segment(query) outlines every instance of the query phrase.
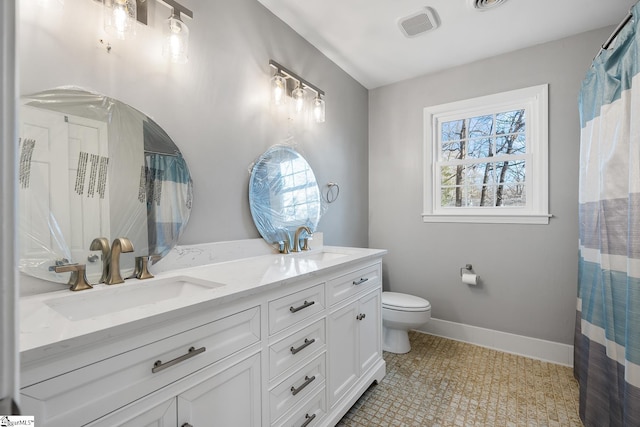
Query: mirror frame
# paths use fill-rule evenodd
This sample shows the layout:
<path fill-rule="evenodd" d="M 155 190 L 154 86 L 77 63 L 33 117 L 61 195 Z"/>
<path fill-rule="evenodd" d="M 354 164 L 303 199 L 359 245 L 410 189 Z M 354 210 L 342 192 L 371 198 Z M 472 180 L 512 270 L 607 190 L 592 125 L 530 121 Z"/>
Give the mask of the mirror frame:
<path fill-rule="evenodd" d="M 323 206 L 320 190 L 312 169 L 304 157 L 290 146 L 282 145 L 275 145 L 263 153 L 253 165 L 249 185 L 249 196 L 250 208 L 254 223 L 260 234 L 268 244 L 283 244 L 286 239 L 292 245 L 295 232 L 300 226 L 308 226 L 312 233 L 316 231 L 319 222 L 323 213 Z"/>

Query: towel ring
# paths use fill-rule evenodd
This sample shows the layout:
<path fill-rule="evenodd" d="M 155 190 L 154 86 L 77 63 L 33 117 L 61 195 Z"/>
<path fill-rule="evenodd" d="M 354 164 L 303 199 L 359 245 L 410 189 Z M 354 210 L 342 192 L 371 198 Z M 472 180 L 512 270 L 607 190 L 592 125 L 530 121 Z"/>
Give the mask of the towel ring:
<path fill-rule="evenodd" d="M 328 182 L 327 185 L 327 189 L 325 197 L 327 203 L 332 203 L 336 201 L 338 197 L 340 192 L 340 188 L 338 184 L 334 182 Z"/>

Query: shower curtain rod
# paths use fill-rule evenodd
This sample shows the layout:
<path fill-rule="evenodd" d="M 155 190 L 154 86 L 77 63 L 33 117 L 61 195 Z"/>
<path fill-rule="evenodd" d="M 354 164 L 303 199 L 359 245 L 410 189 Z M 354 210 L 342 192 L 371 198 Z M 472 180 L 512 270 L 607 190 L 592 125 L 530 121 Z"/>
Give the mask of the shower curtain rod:
<path fill-rule="evenodd" d="M 620 32 L 629 21 L 633 18 L 632 9 L 630 9 L 627 16 L 620 23 L 614 30 L 613 32 L 602 45 L 600 49 L 594 59 L 595 60 L 603 51 L 608 49 L 610 45 L 615 39 Z"/>

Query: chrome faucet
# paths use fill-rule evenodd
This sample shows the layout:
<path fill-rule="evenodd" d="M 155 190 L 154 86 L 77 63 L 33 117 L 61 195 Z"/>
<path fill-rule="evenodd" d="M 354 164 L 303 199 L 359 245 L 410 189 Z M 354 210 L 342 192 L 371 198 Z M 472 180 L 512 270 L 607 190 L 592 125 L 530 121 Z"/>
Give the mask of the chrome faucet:
<path fill-rule="evenodd" d="M 89 249 L 93 251 L 97 250 L 101 250 L 102 270 L 102 274 L 98 282 L 99 283 L 106 283 L 108 275 L 109 269 L 109 262 L 110 250 L 109 243 L 108 239 L 104 237 L 96 238 L 92 241 Z"/>
<path fill-rule="evenodd" d="M 105 283 L 109 285 L 125 282 L 121 275 L 120 268 L 120 253 L 126 253 L 133 252 L 134 248 L 130 240 L 124 237 L 120 237 L 115 239 L 112 244 L 109 257 L 107 278 Z"/>
<path fill-rule="evenodd" d="M 295 233 L 292 252 L 298 252 L 302 250 L 309 250 L 308 241 L 308 237 L 312 236 L 312 233 L 309 227 L 305 226 L 299 226 Z M 303 231 L 307 233 L 307 237 L 304 238 L 304 243 L 302 247 L 300 247 L 300 235 Z"/>

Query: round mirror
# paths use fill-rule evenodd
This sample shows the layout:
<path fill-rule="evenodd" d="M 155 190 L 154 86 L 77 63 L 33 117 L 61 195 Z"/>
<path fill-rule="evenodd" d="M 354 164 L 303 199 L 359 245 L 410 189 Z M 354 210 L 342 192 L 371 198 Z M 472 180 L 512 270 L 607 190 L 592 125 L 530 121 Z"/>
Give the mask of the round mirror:
<path fill-rule="evenodd" d="M 62 88 L 23 97 L 20 113 L 19 144 L 19 215 L 20 271 L 42 279 L 65 283 L 69 274 L 57 274 L 52 269 L 57 265 L 71 263 L 85 264 L 90 283 L 96 283 L 102 272 L 101 252 L 90 250 L 94 238 L 105 238 L 110 242 L 121 236 L 131 240 L 134 251 L 121 259 L 122 269 L 133 268 L 134 257 L 149 256 L 155 261 L 166 255 L 176 243 L 188 221 L 192 199 L 192 183 L 187 165 L 177 146 L 160 126 L 141 112 L 115 99 L 78 89 Z"/>
<path fill-rule="evenodd" d="M 315 231 L 321 216 L 322 207 L 319 189 L 313 171 L 305 159 L 292 148 L 285 146 L 274 146 L 265 152 L 257 161 L 252 169 L 249 186 L 249 197 L 251 213 L 255 224 L 262 237 L 270 244 L 287 241 L 292 242 L 296 230 L 302 226 L 308 226 L 313 233 Z"/>

